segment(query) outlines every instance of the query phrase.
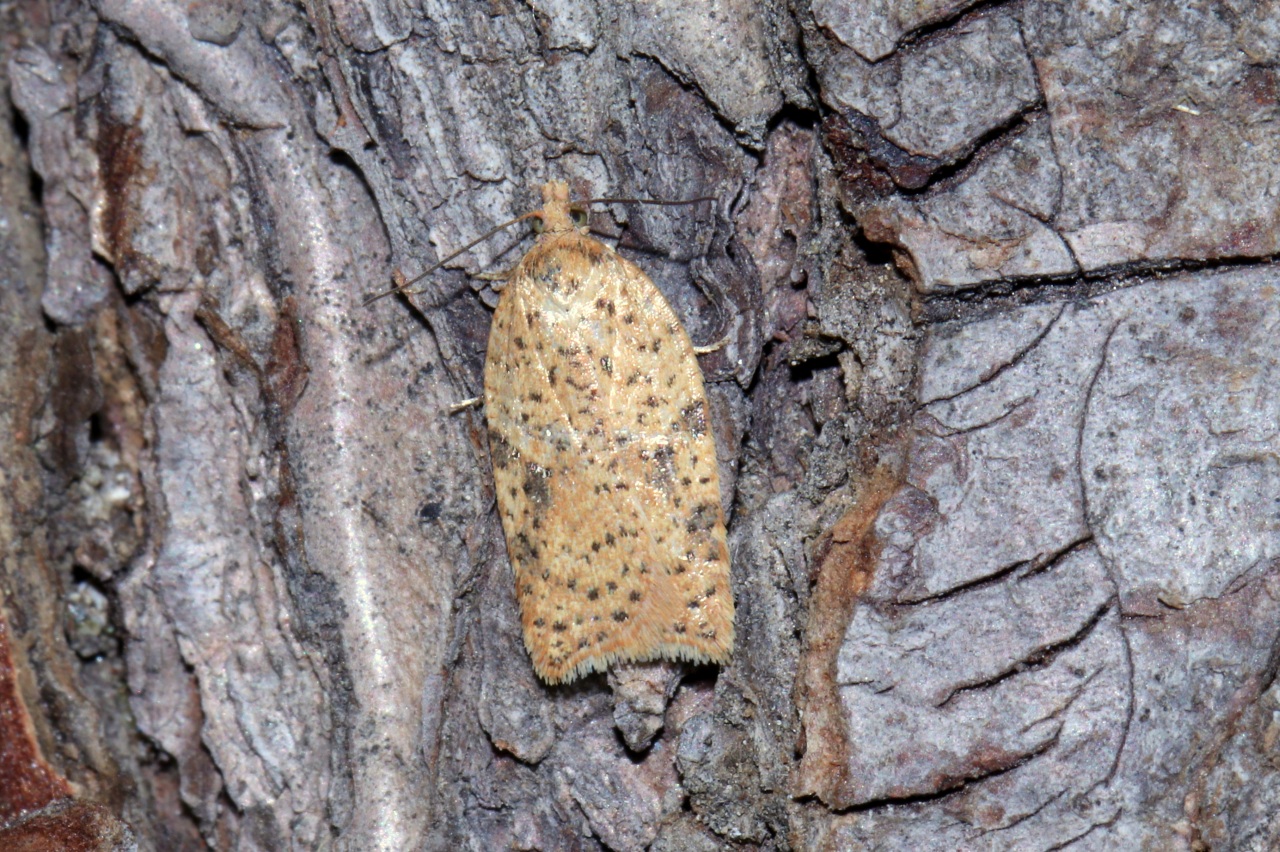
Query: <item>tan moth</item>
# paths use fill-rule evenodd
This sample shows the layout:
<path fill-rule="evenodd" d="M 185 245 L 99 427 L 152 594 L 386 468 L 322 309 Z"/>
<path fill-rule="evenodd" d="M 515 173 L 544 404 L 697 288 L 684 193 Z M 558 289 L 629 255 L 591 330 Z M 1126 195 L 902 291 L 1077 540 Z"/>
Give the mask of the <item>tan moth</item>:
<path fill-rule="evenodd" d="M 588 234 L 585 225 L 575 225 L 566 183 L 553 181 L 542 187 L 541 234 L 504 285 L 490 331 L 484 377 L 484 398 L 497 501 L 515 579 L 525 643 L 539 677 L 554 685 L 606 668 L 615 661 L 679 660 L 726 663 L 734 643 L 734 611 L 715 450 L 703 380 L 690 339 L 661 292 L 639 268 Z"/>
<path fill-rule="evenodd" d="M 543 208 L 523 216 L 541 223 L 540 237 L 507 278 L 491 327 L 484 374 L 484 398 L 497 501 L 516 584 L 525 644 L 539 677 L 554 685 L 607 669 L 611 663 L 658 660 L 727 663 L 734 645 L 734 608 L 716 459 L 703 380 L 690 338 L 660 291 L 639 268 L 587 234 L 585 209 L 570 207 L 567 183 L 551 182 L 542 186 Z M 419 278 L 511 223 L 507 222 L 436 264 Z M 408 282 L 397 272 L 395 291 L 407 293 Z"/>

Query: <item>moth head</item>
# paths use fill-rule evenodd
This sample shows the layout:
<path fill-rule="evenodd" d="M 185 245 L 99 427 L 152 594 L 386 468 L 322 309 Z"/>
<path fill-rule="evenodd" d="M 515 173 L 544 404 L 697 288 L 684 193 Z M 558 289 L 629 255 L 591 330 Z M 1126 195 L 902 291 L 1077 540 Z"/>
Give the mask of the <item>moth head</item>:
<path fill-rule="evenodd" d="M 569 220 L 574 228 L 585 232 L 589 225 L 589 211 L 584 206 L 575 206 L 569 208 Z M 541 234 L 548 230 L 548 225 L 541 211 L 531 216 L 529 220 L 534 234 Z"/>
<path fill-rule="evenodd" d="M 536 233 L 561 233 L 576 229 L 578 226 L 573 212 L 575 205 L 570 204 L 569 187 L 565 181 L 550 181 L 542 187 L 543 204 L 542 209 L 526 214 L 534 223 Z"/>

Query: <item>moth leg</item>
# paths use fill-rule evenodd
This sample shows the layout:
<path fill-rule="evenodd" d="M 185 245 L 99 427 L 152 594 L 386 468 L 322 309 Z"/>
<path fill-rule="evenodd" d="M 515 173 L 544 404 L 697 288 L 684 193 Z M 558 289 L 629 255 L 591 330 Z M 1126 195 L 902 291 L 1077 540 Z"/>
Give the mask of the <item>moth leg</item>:
<path fill-rule="evenodd" d="M 514 267 L 504 270 L 476 273 L 472 277 L 489 283 L 491 287 L 494 291 L 501 291 L 503 285 L 511 278 L 514 273 Z"/>
<path fill-rule="evenodd" d="M 395 294 L 405 297 L 424 294 L 428 295 L 427 304 L 420 309 L 433 309 L 442 305 L 466 288 L 465 278 L 458 278 L 453 287 L 442 287 L 437 284 L 430 284 L 417 289 L 408 289 L 416 282 L 426 276 L 410 279 L 397 268 L 393 268 L 391 274 L 394 286 L 364 299 L 361 303 L 361 307 L 366 307 L 374 302 Z"/>
<path fill-rule="evenodd" d="M 693 345 L 693 351 L 695 355 L 703 355 L 718 351 L 724 347 L 730 342 L 731 334 L 727 334 L 723 337 L 714 343 L 705 346 Z"/>
<path fill-rule="evenodd" d="M 455 414 L 471 407 L 479 407 L 483 402 L 482 398 L 478 397 L 472 397 L 449 406 L 447 410 L 449 414 Z"/>

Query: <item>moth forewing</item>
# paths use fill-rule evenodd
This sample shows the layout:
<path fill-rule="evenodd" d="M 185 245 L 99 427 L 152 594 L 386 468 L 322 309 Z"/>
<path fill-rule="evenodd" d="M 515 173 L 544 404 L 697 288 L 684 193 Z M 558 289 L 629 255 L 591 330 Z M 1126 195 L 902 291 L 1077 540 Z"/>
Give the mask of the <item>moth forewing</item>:
<path fill-rule="evenodd" d="M 691 341 L 660 291 L 639 268 L 570 224 L 565 184 L 544 186 L 543 233 L 509 277 L 494 317 L 485 370 L 485 402 L 498 505 L 514 572 L 525 642 L 539 676 L 554 684 L 607 668 L 612 662 L 662 659 L 725 663 L 735 639 L 726 534 L 705 390 Z"/>

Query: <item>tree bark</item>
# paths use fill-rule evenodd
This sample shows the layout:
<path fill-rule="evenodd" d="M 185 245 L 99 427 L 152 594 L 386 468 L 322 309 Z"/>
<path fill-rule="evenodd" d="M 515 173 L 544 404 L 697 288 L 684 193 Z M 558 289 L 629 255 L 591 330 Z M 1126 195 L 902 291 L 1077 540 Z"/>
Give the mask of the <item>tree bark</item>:
<path fill-rule="evenodd" d="M 827 849 L 1274 848 L 1280 845 L 1274 678 L 1280 659 L 1280 384 L 1275 91 L 1280 13 L 1269 4 L 873 2 L 385 2 L 0 1 L 0 384 L 0 538 L 0 768 L 0 841 L 75 834 L 87 849 Z M 597 204 L 591 224 L 660 286 L 697 344 L 724 343 L 703 357 L 730 541 L 738 645 L 726 667 L 638 663 L 555 688 L 539 682 L 525 653 L 481 410 L 450 407 L 479 393 L 496 282 L 530 244 L 516 227 L 430 273 L 418 295 L 361 303 L 537 204 L 539 185 L 555 178 L 584 198 L 717 199 L 686 207 Z"/>

